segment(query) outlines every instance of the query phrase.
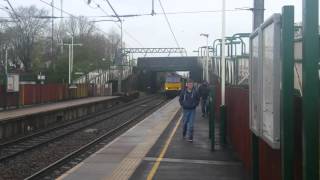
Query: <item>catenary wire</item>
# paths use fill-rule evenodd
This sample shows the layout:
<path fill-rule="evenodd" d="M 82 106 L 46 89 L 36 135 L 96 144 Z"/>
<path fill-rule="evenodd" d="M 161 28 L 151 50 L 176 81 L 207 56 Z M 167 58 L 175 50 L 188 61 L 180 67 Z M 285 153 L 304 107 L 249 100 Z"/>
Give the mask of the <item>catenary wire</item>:
<path fill-rule="evenodd" d="M 179 49 L 180 47 L 180 45 L 175 35 L 171 25 L 165 11 L 161 2 L 161 0 L 158 0 L 164 15 L 165 19 L 170 30 L 176 44 Z"/>
<path fill-rule="evenodd" d="M 123 28 L 122 28 L 126 35 L 129 37 L 139 45 L 139 46 L 144 47 L 144 45 L 133 36 L 133 35 Z M 111 17 L 108 12 L 103 9 L 99 4 L 94 1 L 92 1 L 96 4 L 97 8 L 98 8 L 104 13 L 108 16 Z M 119 29 L 121 29 L 121 26 L 116 22 L 114 22 Z"/>

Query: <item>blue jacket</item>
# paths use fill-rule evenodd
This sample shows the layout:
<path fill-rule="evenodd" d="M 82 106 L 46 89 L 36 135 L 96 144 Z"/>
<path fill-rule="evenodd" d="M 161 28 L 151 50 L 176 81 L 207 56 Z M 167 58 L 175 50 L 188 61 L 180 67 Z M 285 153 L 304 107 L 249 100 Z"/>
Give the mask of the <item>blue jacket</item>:
<path fill-rule="evenodd" d="M 181 91 L 179 100 L 180 104 L 181 105 L 183 109 L 194 109 L 198 106 L 200 99 L 198 92 L 194 89 L 190 92 L 189 92 L 185 89 Z"/>

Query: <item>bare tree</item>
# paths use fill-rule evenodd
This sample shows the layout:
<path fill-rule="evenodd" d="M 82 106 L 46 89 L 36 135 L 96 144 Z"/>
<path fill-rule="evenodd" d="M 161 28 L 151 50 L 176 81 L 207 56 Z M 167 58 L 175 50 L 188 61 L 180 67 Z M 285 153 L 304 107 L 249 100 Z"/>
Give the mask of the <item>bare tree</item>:
<path fill-rule="evenodd" d="M 108 37 L 108 43 L 106 47 L 107 55 L 110 56 L 110 57 L 113 61 L 114 59 L 117 55 L 115 54 L 117 53 L 119 48 L 120 48 L 120 35 L 113 29 L 107 34 L 109 34 Z"/>
<path fill-rule="evenodd" d="M 47 11 L 43 9 L 39 9 L 34 6 L 28 7 L 19 7 L 16 11 L 11 13 L 10 15 L 13 19 L 17 19 L 17 22 L 13 25 L 9 25 L 8 28 L 14 34 L 11 40 L 14 47 L 15 52 L 20 60 L 24 67 L 25 71 L 30 71 L 32 66 L 32 54 L 34 50 L 35 42 L 39 39 L 41 35 L 44 35 L 49 20 L 41 18 L 48 15 Z"/>
<path fill-rule="evenodd" d="M 11 29 L 6 28 L 8 23 L 9 22 L 2 22 L 0 28 L 0 60 L 2 68 L 4 69 L 5 67 L 4 68 L 5 63 L 6 55 L 11 55 L 7 57 L 11 57 L 12 58 L 8 58 L 10 62 L 16 66 L 18 65 L 18 61 L 14 61 L 16 57 L 15 58 L 15 53 L 13 53 L 13 47 L 12 40 L 13 36 L 14 36 L 12 31 L 9 30 Z"/>
<path fill-rule="evenodd" d="M 69 20 L 65 21 L 64 25 L 64 30 L 73 36 L 78 36 L 82 37 L 85 36 L 89 36 L 95 33 L 96 28 L 94 24 L 94 23 L 89 21 L 88 18 L 81 16 L 77 17 L 70 17 Z"/>

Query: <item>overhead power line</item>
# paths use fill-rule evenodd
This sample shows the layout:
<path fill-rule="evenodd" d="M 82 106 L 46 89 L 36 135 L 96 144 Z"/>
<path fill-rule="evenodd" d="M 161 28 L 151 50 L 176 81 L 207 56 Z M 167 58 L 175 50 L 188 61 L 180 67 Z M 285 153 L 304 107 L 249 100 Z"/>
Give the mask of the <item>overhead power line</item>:
<path fill-rule="evenodd" d="M 114 13 L 116 17 L 117 17 L 120 22 L 122 21 L 117 13 L 109 1 L 110 0 L 105 0 L 108 4 Z"/>
<path fill-rule="evenodd" d="M 180 11 L 166 12 L 166 15 L 173 15 L 190 14 L 200 14 L 215 13 L 219 13 L 223 11 L 221 10 L 200 10 L 198 11 Z M 152 13 L 143 13 L 139 14 L 128 14 L 119 15 L 117 16 L 127 18 L 130 17 L 135 17 L 148 16 L 152 16 Z M 229 12 L 242 11 L 247 9 L 236 8 L 238 9 L 234 9 L 226 10 L 226 12 Z M 117 17 L 114 15 L 109 15 L 107 16 L 87 16 L 90 17 L 95 18 L 112 17 Z M 164 15 L 164 13 L 154 13 L 153 16 L 156 15 Z"/>
<path fill-rule="evenodd" d="M 42 2 L 46 4 L 51 7 L 53 7 L 53 8 L 62 12 L 63 12 L 63 13 L 75 18 L 79 19 L 81 17 L 78 17 L 68 12 L 57 7 L 52 5 L 52 4 L 47 2 L 43 0 L 39 0 Z M 102 30 L 97 27 L 96 28 L 96 29 L 106 35 L 110 35 L 109 34 Z"/>
<path fill-rule="evenodd" d="M 136 42 L 142 47 L 143 47 L 143 44 L 135 38 L 127 31 L 122 27 L 122 23 L 121 26 L 118 24 L 117 24 L 119 28 L 123 31 L 132 39 Z M 115 10 L 109 1 L 110 0 L 105 0 L 108 4 L 114 13 L 115 15 L 121 23 L 123 22 L 116 11 Z"/>
<path fill-rule="evenodd" d="M 217 13 L 222 11 L 220 10 L 207 10 L 209 11 L 203 10 L 205 11 L 184 11 L 170 12 L 166 12 L 167 15 L 173 15 L 188 14 L 192 14 L 211 13 Z M 119 17 L 126 18 L 133 17 L 150 16 L 152 15 L 147 13 L 145 14 L 127 14 L 119 15 Z M 84 16 L 82 17 L 91 18 L 114 18 L 117 16 L 113 15 L 103 15 L 101 16 Z M 49 19 L 53 18 L 58 19 L 67 19 L 71 17 L 56 16 L 52 17 L 53 16 L 42 16 L 40 17 L 32 17 L 35 18 L 45 18 Z M 251 9 L 238 8 L 234 10 L 225 10 L 230 12 L 235 11 L 240 11 L 249 10 Z M 6 11 L 6 12 L 10 12 L 10 10 L 6 7 L 0 7 L 0 9 Z M 156 13 L 153 15 L 163 15 L 163 13 Z M 104 21 L 105 20 L 92 20 L 94 21 L 99 21 L 97 22 Z M 54 8 L 57 10 L 62 10 L 59 8 Z M 95 9 L 97 8 L 94 8 L 90 6 L 91 8 Z M 63 12 L 66 14 L 69 14 L 65 12 Z"/>
<path fill-rule="evenodd" d="M 179 42 L 178 42 L 176 37 L 174 33 L 171 25 L 165 11 L 161 2 L 161 0 L 159 0 L 160 5 L 164 15 L 169 28 L 171 32 L 175 42 L 178 48 L 180 48 L 180 46 Z"/>
<path fill-rule="evenodd" d="M 15 10 L 11 4 L 9 0 L 5 0 L 8 4 L 12 11 L 12 12 L 17 20 L 20 22 L 22 22 L 19 17 Z"/>
<path fill-rule="evenodd" d="M 126 28 L 122 28 L 125 34 L 138 44 L 139 46 L 143 47 L 145 46 L 132 35 L 126 30 L 124 29 Z M 93 1 L 98 8 L 105 14 L 107 15 L 103 17 L 115 17 L 116 16 L 112 16 L 98 4 L 94 1 Z M 120 29 L 121 29 L 121 26 L 116 22 L 114 22 L 116 26 Z M 97 21 L 95 22 L 99 22 L 101 21 Z M 100 16 L 102 17 L 104 16 Z M 108 19 L 107 21 L 109 21 Z"/>

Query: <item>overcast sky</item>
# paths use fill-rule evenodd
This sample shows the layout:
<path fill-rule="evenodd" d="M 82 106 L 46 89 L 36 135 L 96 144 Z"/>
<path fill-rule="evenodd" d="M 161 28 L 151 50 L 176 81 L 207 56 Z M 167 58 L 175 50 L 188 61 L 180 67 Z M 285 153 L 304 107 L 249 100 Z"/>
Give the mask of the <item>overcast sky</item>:
<path fill-rule="evenodd" d="M 215 38 L 220 38 L 221 32 L 221 12 L 215 12 L 213 13 L 190 14 L 168 15 L 168 17 L 180 46 L 186 48 L 190 54 L 194 50 L 201 46 L 205 45 L 206 41 L 204 37 L 199 37 L 200 33 L 210 33 L 209 39 L 211 44 Z M 176 44 L 172 36 L 165 20 L 164 16 L 159 14 L 155 16 L 149 16 L 126 18 L 124 22 L 124 41 L 128 47 L 176 47 Z M 221 10 L 222 0 L 161 0 L 166 12 L 187 11 L 192 11 Z M 113 14 L 107 3 L 103 0 L 93 0 L 90 6 L 87 5 L 87 0 L 63 0 L 63 9 L 66 11 L 75 15 L 92 16 L 100 16 L 106 14 L 99 9 L 94 4 L 98 4 L 109 14 Z M 226 31 L 227 35 L 231 35 L 235 33 L 251 32 L 252 24 L 252 13 L 249 11 L 227 11 L 227 18 Z M 152 0 L 109 0 L 118 14 L 132 14 L 151 13 L 151 8 Z M 280 13 L 283 5 L 295 5 L 295 22 L 301 22 L 302 10 L 302 0 L 265 0 L 265 19 L 274 13 Z M 21 6 L 27 6 L 34 5 L 40 8 L 44 8 L 51 11 L 51 8 L 40 0 L 9 0 L 15 8 Z M 249 7 L 253 7 L 253 0 L 226 0 L 226 9 L 231 10 L 238 8 Z M 118 27 L 113 22 L 100 22 L 96 24 L 107 33 L 112 29 L 119 31 Z M 161 13 L 162 11 L 158 0 L 155 0 L 155 13 Z M 54 0 L 54 5 L 60 8 L 60 0 Z M 6 1 L 1 1 L 0 4 L 7 6 Z M 59 16 L 60 12 L 56 10 L 54 15 Z M 42 0 L 50 3 L 52 0 Z M 6 16 L 2 10 L 1 16 Z M 57 24 L 60 21 L 56 20 Z"/>

